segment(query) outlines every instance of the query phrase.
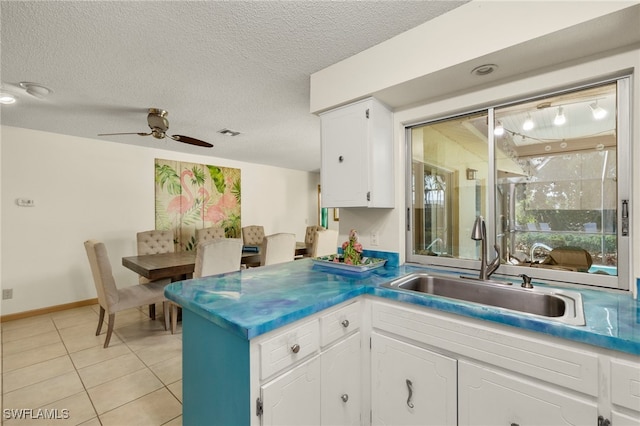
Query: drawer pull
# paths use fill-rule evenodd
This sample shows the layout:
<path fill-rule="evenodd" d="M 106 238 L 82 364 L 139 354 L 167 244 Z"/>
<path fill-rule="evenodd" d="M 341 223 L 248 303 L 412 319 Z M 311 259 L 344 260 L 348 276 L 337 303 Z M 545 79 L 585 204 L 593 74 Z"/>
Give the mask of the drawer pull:
<path fill-rule="evenodd" d="M 414 404 L 412 402 L 413 386 L 411 380 L 407 379 L 406 378 L 406 383 L 408 390 L 408 397 L 407 402 L 406 402 L 409 408 L 414 408 Z"/>
<path fill-rule="evenodd" d="M 341 397 L 342 401 L 346 403 L 347 402 L 349 398 L 348 394 L 345 394 L 341 395 Z"/>
<path fill-rule="evenodd" d="M 300 350 L 300 345 L 298 344 L 293 344 L 295 345 L 291 346 L 291 350 L 292 352 L 297 354 Z"/>
<path fill-rule="evenodd" d="M 346 319 L 341 322 L 341 325 L 345 328 L 349 327 L 350 324 L 348 320 L 347 321 Z"/>

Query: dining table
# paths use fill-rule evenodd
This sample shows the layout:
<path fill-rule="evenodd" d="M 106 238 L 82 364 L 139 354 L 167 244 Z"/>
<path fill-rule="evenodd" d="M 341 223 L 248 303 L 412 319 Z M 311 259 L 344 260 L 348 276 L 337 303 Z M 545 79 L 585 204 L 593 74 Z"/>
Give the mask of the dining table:
<path fill-rule="evenodd" d="M 195 268 L 196 251 L 180 251 L 178 252 L 157 254 L 130 256 L 122 258 L 122 265 L 127 268 L 150 280 L 156 280 L 164 278 L 171 278 L 172 281 L 176 281 L 191 278 Z M 255 246 L 243 248 L 241 260 L 241 264 L 246 265 L 252 265 L 259 264 L 260 260 L 260 248 Z M 295 256 L 304 256 L 308 251 L 304 242 L 296 242 Z"/>

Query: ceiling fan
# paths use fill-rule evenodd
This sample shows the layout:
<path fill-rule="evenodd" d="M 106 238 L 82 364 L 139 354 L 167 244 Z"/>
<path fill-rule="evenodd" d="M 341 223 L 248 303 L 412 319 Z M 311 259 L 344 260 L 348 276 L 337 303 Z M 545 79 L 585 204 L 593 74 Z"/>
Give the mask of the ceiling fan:
<path fill-rule="evenodd" d="M 207 142 L 191 137 L 180 135 L 171 135 L 165 134 L 169 127 L 169 123 L 167 117 L 169 113 L 165 110 L 154 108 L 149 108 L 147 118 L 148 125 L 151 130 L 149 133 L 139 133 L 135 132 L 129 133 L 116 133 L 98 134 L 98 136 L 121 135 L 136 134 L 140 136 L 147 136 L 151 135 L 155 138 L 160 139 L 167 137 L 176 141 L 203 147 L 213 147 L 213 145 Z"/>

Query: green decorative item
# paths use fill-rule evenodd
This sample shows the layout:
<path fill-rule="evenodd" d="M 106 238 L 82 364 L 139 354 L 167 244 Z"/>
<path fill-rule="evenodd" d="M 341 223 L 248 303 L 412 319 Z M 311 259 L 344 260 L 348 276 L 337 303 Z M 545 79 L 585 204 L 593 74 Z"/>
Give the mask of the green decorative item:
<path fill-rule="evenodd" d="M 352 229 L 349 234 L 349 239 L 342 244 L 343 254 L 342 260 L 345 264 L 354 265 L 360 265 L 362 262 L 362 253 L 363 249 L 362 244 L 358 242 L 358 235 L 356 230 Z"/>
<path fill-rule="evenodd" d="M 320 225 L 325 228 L 328 228 L 328 208 L 322 208 L 321 211 L 321 221 Z"/>

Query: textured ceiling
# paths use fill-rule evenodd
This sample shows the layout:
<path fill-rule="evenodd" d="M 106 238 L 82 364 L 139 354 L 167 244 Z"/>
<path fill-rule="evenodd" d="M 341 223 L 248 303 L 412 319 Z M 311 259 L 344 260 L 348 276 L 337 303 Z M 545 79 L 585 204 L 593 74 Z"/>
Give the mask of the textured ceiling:
<path fill-rule="evenodd" d="M 309 75 L 460 6 L 467 1 L 307 1 L 45 1 L 0 1 L 1 35 L 1 77 L 3 91 L 11 91 L 19 97 L 16 104 L 2 107 L 1 124 L 102 140 L 106 143 L 126 143 L 309 171 L 318 170 L 320 165 L 319 119 L 309 113 Z M 127 132 L 147 132 L 146 113 L 149 106 L 169 110 L 170 134 L 181 134 L 211 142 L 216 146 L 211 149 L 190 146 L 167 139 L 159 140 L 134 135 L 97 137 L 98 133 Z M 42 100 L 19 90 L 18 84 L 24 81 L 41 83 L 54 91 Z M 224 128 L 240 131 L 242 135 L 232 138 L 216 133 Z"/>

